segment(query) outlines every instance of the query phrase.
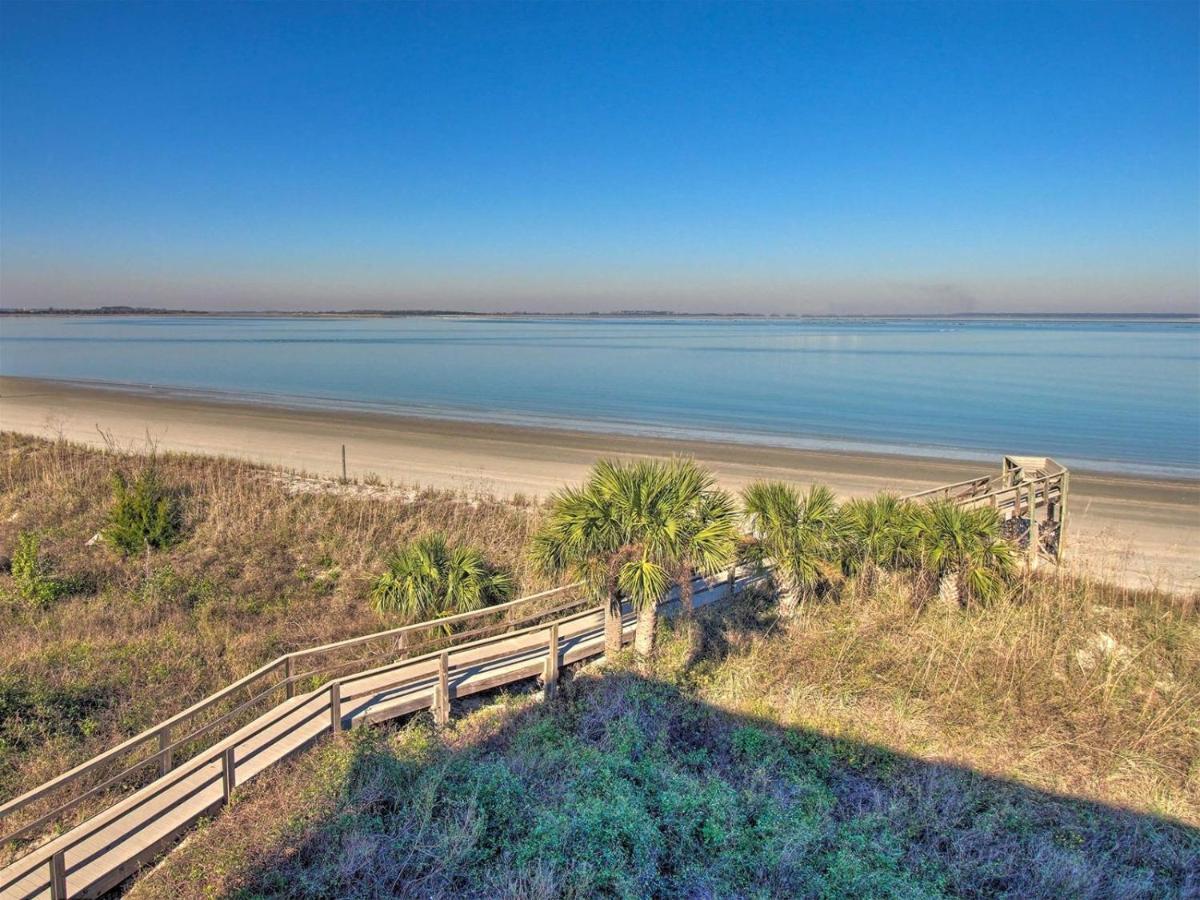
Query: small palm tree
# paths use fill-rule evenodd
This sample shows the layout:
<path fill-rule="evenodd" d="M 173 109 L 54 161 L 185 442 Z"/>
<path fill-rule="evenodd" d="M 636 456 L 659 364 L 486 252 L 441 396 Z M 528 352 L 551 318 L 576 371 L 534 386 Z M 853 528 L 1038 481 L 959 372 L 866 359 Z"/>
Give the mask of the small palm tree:
<path fill-rule="evenodd" d="M 530 556 L 536 568 L 548 576 L 568 573 L 584 581 L 597 596 L 606 600 L 605 651 L 610 655 L 619 651 L 622 642 L 621 597 L 628 597 L 639 612 L 635 645 L 644 656 L 653 652 L 658 604 L 674 582 L 680 584 L 684 610 L 690 611 L 692 573 L 713 574 L 729 564 L 735 555 L 737 534 L 733 504 L 729 496 L 715 487 L 713 476 L 690 460 L 624 462 L 604 460 L 597 463 L 583 486 L 562 490 L 551 498 L 548 517 L 533 539 Z"/>
<path fill-rule="evenodd" d="M 677 580 L 682 618 L 689 621 L 693 613 L 693 579 L 696 574 L 711 576 L 736 563 L 741 539 L 735 502 L 727 492 L 716 487 L 715 479 L 711 472 L 696 465 L 694 461 L 677 459 L 670 463 L 667 474 L 671 486 L 670 513 L 666 525 L 676 530 L 670 541 L 671 554 L 678 559 Z"/>
<path fill-rule="evenodd" d="M 872 497 L 855 499 L 842 506 L 847 533 L 845 546 L 844 567 L 846 574 L 858 575 L 858 586 L 866 593 L 873 589 L 880 571 L 908 567 L 917 563 L 919 556 L 914 504 L 887 493 L 881 493 Z"/>
<path fill-rule="evenodd" d="M 938 596 L 943 602 L 965 605 L 973 599 L 987 600 L 1001 593 L 1005 583 L 1015 569 L 1015 557 L 1012 545 L 1000 537 L 1000 520 L 995 510 L 985 507 L 967 508 L 949 501 L 935 501 L 919 508 L 915 517 L 916 533 L 920 543 L 920 558 L 924 569 L 939 581 Z"/>
<path fill-rule="evenodd" d="M 779 482 L 756 482 L 745 489 L 743 495 L 744 509 L 749 519 L 752 535 L 761 543 L 761 554 L 772 561 L 783 593 L 780 605 L 784 615 L 793 615 L 801 601 L 820 594 L 841 580 L 847 528 L 833 493 L 824 485 L 814 485 L 803 495 L 794 486 Z"/>
<path fill-rule="evenodd" d="M 513 593 L 514 585 L 510 577 L 489 564 L 481 552 L 472 547 L 451 545 L 444 534 L 430 532 L 392 555 L 384 572 L 375 579 L 371 592 L 372 604 L 379 613 L 397 614 L 409 622 L 422 621 L 477 609 L 508 599 Z"/>

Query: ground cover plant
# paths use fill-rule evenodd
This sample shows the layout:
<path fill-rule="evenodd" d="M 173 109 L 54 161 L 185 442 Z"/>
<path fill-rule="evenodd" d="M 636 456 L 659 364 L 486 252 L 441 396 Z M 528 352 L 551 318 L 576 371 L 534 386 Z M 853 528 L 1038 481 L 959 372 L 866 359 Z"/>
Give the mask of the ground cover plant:
<path fill-rule="evenodd" d="M 652 665 L 627 652 L 616 666 L 585 668 L 549 704 L 515 693 L 462 714 L 441 732 L 423 714 L 406 724 L 343 736 L 247 788 L 234 805 L 133 887 L 132 897 L 582 897 L 587 896 L 1180 897 L 1200 891 L 1200 809 L 1196 786 L 1195 668 L 1177 670 L 1185 643 L 1194 654 L 1197 640 L 1166 607 L 1088 608 L 1101 599 L 1074 585 L 1038 595 L 1050 610 L 1029 606 L 1014 614 L 982 609 L 963 614 L 934 605 L 916 619 L 905 588 L 885 578 L 875 599 L 824 610 L 826 624 L 784 622 L 769 597 L 745 597 L 730 608 L 701 610 L 705 652 L 690 662 L 690 630 L 666 624 Z M 1087 630 L 1102 622 L 1128 639 L 1153 643 L 1135 672 L 1098 656 L 1085 667 L 1075 657 Z M 1146 692 L 1173 670 L 1182 694 L 1155 702 Z M 1070 629 L 1061 639 L 1043 630 L 1053 619 Z M 1056 669 L 1082 696 L 1055 683 Z M 974 656 L 962 652 L 986 633 Z"/>
<path fill-rule="evenodd" d="M 748 559 L 792 553 L 794 566 L 780 576 L 785 600 L 766 590 L 701 613 L 692 624 L 659 623 L 655 653 L 626 659 L 604 678 L 590 668 L 558 702 L 536 708 L 520 696 L 457 718 L 448 731 L 435 732 L 424 715 L 393 730 L 336 740 L 245 788 L 234 806 L 136 889 L 155 895 L 370 895 L 773 894 L 1171 896 L 1193 892 L 1200 807 L 1200 635 L 1194 598 L 1139 592 L 1048 573 L 1034 577 L 990 564 L 991 522 L 944 529 L 945 554 L 929 555 L 931 529 L 912 531 L 926 513 L 881 497 L 840 506 L 823 492 L 773 487 L 776 525 L 750 522 L 757 537 L 731 547 L 722 501 L 718 551 L 709 563 L 692 551 L 701 517 L 680 515 L 675 546 L 643 540 L 640 558 L 662 568 L 665 582 L 723 567 L 735 552 Z M 472 548 L 471 572 L 503 572 L 524 592 L 559 581 L 528 547 L 554 509 L 376 483 L 340 484 L 225 460 L 165 454 L 154 460 L 156 483 L 178 500 L 173 538 L 151 554 L 120 554 L 102 538 L 112 514 L 111 472 L 144 472 L 145 457 L 4 435 L 0 493 L 0 552 L 13 556 L 0 587 L 0 627 L 9 636 L 0 675 L 0 796 L 13 796 L 172 713 L 286 650 L 373 631 L 388 621 L 372 608 L 370 596 L 401 551 L 441 533 L 445 547 Z M 568 561 L 563 574 L 619 571 L 625 540 Z M 36 604 L 21 598 L 20 581 L 30 573 L 69 587 Z M 979 564 L 996 576 L 986 586 L 962 579 L 963 566 Z M 711 822 L 705 834 L 681 833 L 684 821 Z M 936 604 L 939 577 L 953 599 Z"/>
<path fill-rule="evenodd" d="M 537 508 L 438 491 L 366 483 L 339 485 L 226 459 L 159 453 L 151 464 L 145 453 L 95 450 L 63 442 L 0 433 L 0 612 L 3 658 L 0 662 L 0 797 L 12 797 L 109 748 L 285 652 L 375 631 L 403 619 L 377 613 L 369 603 L 370 588 L 395 548 L 435 531 L 457 544 L 487 548 L 488 558 L 528 590 L 550 586 L 529 569 L 524 551 Z M 121 473 L 123 487 L 114 499 L 113 473 Z"/>

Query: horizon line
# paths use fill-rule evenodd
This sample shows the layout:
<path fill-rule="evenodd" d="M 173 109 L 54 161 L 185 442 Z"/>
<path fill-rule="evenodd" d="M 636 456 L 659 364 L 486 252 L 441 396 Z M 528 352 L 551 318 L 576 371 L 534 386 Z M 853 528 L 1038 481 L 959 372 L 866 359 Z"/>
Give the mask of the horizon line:
<path fill-rule="evenodd" d="M 1154 319 L 1175 318 L 1200 319 L 1200 310 L 1184 311 L 1124 312 L 1058 311 L 1051 310 L 1018 312 L 989 311 L 870 313 L 708 312 L 644 309 L 626 309 L 579 311 L 534 311 L 530 310 L 486 311 L 430 308 L 420 309 L 368 308 L 333 309 L 181 309 L 119 305 L 103 305 L 94 307 L 0 307 L 0 316 L 75 315 L 251 316 L 306 317 L 331 316 L 384 317 L 489 317 L 588 318 L 605 317 L 628 318 L 744 318 L 767 319 L 937 319 L 990 318 L 1016 319 L 1039 318 L 1106 319 Z"/>

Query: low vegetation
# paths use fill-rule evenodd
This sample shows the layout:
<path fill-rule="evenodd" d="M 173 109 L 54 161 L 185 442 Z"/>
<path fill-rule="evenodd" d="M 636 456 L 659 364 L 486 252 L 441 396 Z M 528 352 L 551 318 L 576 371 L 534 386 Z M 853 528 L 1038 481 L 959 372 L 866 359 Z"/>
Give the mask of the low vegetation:
<path fill-rule="evenodd" d="M 378 614 L 368 602 L 372 582 L 386 569 L 392 551 L 434 531 L 456 545 L 487 548 L 488 558 L 529 591 L 551 586 L 530 569 L 524 551 L 536 522 L 537 509 L 439 491 L 361 484 L 337 485 L 231 460 L 179 454 L 158 454 L 153 479 L 142 477 L 150 465 L 143 454 L 96 451 L 63 442 L 0 434 L 0 554 L 11 560 L 0 575 L 0 628 L 4 652 L 0 667 L 0 797 L 12 797 L 109 748 L 285 652 L 375 631 L 401 619 Z M 144 543 L 111 543 L 106 537 L 117 526 L 150 539 L 151 554 Z M 125 473 L 126 492 L 113 494 L 113 471 Z M 163 509 L 164 496 L 175 504 L 174 513 Z"/>
<path fill-rule="evenodd" d="M 25 603 L 39 608 L 48 606 L 69 592 L 69 585 L 54 575 L 51 564 L 41 551 L 41 540 L 35 532 L 22 532 L 17 535 L 16 545 L 11 558 L 10 567 L 16 598 Z"/>
<path fill-rule="evenodd" d="M 510 599 L 514 591 L 514 583 L 510 576 L 489 563 L 478 548 L 450 544 L 442 532 L 434 532 L 420 537 L 400 550 L 390 558 L 384 571 L 371 586 L 371 600 L 377 611 L 401 616 L 405 622 L 418 622 L 475 610 Z"/>
<path fill-rule="evenodd" d="M 146 574 L 150 575 L 150 552 L 167 548 L 179 539 L 181 513 L 178 498 L 161 480 L 155 456 L 151 457 L 131 479 L 118 470 L 112 474 L 113 500 L 109 511 L 107 524 L 102 533 L 105 540 L 119 552 L 127 556 L 143 554 Z"/>
<path fill-rule="evenodd" d="M 524 693 L 461 707 L 449 730 L 436 731 L 424 714 L 392 728 L 344 736 L 242 788 L 233 806 L 133 888 L 141 896 L 580 896 L 585 895 L 1176 896 L 1200 889 L 1200 632 L 1195 599 L 1139 592 L 1062 576 L 1019 573 L 991 511 L 968 517 L 883 496 L 839 505 L 825 489 L 756 484 L 743 497 L 752 536 L 742 537 L 735 502 L 690 462 L 604 464 L 587 484 L 539 506 L 375 484 L 322 482 L 234 461 L 168 454 L 153 458 L 0 435 L 0 546 L 13 557 L 0 586 L 0 628 L 7 637 L 0 679 L 0 796 L 11 797 L 157 721 L 283 652 L 481 603 L 582 577 L 599 598 L 632 599 L 640 610 L 638 654 L 614 654 L 611 665 L 570 672 L 560 699 L 541 705 Z M 774 560 L 782 598 L 766 589 L 664 624 L 648 614 L 668 587 L 721 572 L 735 560 Z M 109 537 L 122 502 L 141 541 L 130 551 Z M 32 602 L 30 584 L 68 586 Z M 107 488 L 113 471 L 127 473 L 115 495 Z"/>
<path fill-rule="evenodd" d="M 917 604 L 906 579 L 884 575 L 871 598 L 804 608 L 787 620 L 765 593 L 698 613 L 704 651 L 691 661 L 689 629 L 666 623 L 654 661 L 585 667 L 550 704 L 516 693 L 457 715 L 443 732 L 423 716 L 394 728 L 349 734 L 246 787 L 234 805 L 134 887 L 134 898 L 234 896 L 313 897 L 852 896 L 1183 897 L 1200 889 L 1200 801 L 1196 753 L 1200 642 L 1195 624 L 1166 599 L 1109 592 L 1074 581 L 1036 583 L 1023 603 L 956 608 Z"/>

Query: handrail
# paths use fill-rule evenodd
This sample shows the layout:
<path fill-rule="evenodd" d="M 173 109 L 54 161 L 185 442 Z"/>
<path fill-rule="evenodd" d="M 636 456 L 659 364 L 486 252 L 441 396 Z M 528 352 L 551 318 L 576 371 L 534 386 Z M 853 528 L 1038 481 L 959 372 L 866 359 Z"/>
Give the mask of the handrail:
<path fill-rule="evenodd" d="M 0 805 L 0 823 L 33 802 L 154 739 L 159 749 L 1 839 L 0 845 L 16 840 L 62 815 L 149 765 L 159 762 L 165 776 L 171 768 L 172 754 L 285 687 L 290 698 L 295 684 L 301 680 L 366 662 L 367 657 L 326 666 L 295 675 L 294 662 L 418 631 L 424 631 L 503 612 L 516 606 L 581 587 L 583 582 L 578 581 L 499 604 L 295 651 L 280 656 L 180 712 L 40 786 Z M 510 630 L 464 643 L 456 643 L 415 657 L 411 656 L 374 669 L 353 672 L 331 679 L 316 690 L 337 690 L 362 678 L 393 672 L 449 654 L 551 628 L 604 609 L 603 605 L 582 610 L 551 622 L 541 622 L 513 631 L 514 624 L 559 613 L 591 598 L 580 599 L 512 621 L 492 623 Z M 996 476 L 984 476 L 908 495 L 904 499 L 911 500 L 941 493 L 956 501 L 975 503 L 1010 493 L 1018 504 L 1023 493 L 1029 492 L 1034 503 L 1039 492 L 1048 502 L 1055 482 L 1062 490 L 1066 474 L 1066 469 L 977 495 L 974 490 L 991 485 Z M 196 716 L 258 680 L 284 669 L 284 677 L 176 741 L 170 741 L 170 729 Z M 218 754 L 211 748 L 200 751 L 182 767 L 190 770 L 217 760 Z M 949 491 L 969 487 L 973 491 L 968 495 L 949 497 Z M 494 626 L 485 627 L 457 636 L 460 640 Z M 709 583 L 708 577 L 697 574 L 691 580 Z M 228 735 L 213 746 L 220 747 Z"/>
<path fill-rule="evenodd" d="M 288 666 L 290 660 L 303 659 L 407 633 L 441 627 L 501 612 L 516 606 L 582 586 L 583 582 L 577 581 L 513 600 L 475 610 L 404 626 L 284 654 L 193 704 L 184 710 L 84 762 L 43 784 L 0 805 L 0 821 L 4 821 L 33 802 L 75 781 L 99 767 L 151 740 L 158 740 L 174 726 L 201 713 L 258 679 Z M 167 750 L 172 750 L 190 741 L 278 688 L 308 675 L 288 676 L 254 698 L 193 732 L 187 737 L 153 753 L 103 784 L 110 785 L 161 758 Z M 44 823 L 44 816 L 17 831 L 0 838 L 0 846 L 24 835 L 35 824 Z M 46 814 L 53 817 L 74 808 L 78 802 L 71 801 L 67 806 Z M 83 797 L 93 796 L 95 791 L 90 789 Z"/>
<path fill-rule="evenodd" d="M 299 659 L 369 642 L 421 630 L 448 625 L 485 615 L 493 614 L 520 604 L 525 603 L 578 587 L 583 586 L 582 580 L 514 600 L 473 611 L 455 614 L 424 622 L 412 624 L 328 644 L 293 652 L 287 655 L 295 659 Z"/>
<path fill-rule="evenodd" d="M 536 623 L 514 632 L 507 632 L 429 652 L 420 656 L 406 658 L 391 664 L 333 679 L 302 696 L 310 698 L 320 692 L 327 692 L 335 683 L 339 688 L 360 679 L 398 670 L 424 662 L 430 662 L 437 659 L 444 653 L 460 652 L 503 640 L 570 622 L 603 610 L 603 604 L 577 611 L 552 622 Z M 220 761 L 226 749 L 219 742 L 173 772 L 169 785 L 204 766 Z M 26 858 L 33 857 L 35 864 L 48 862 L 56 853 L 45 848 L 36 848 Z M 99 785 L 88 793 L 70 801 L 71 808 L 100 789 Z M 155 754 L 123 773 L 125 775 L 154 760 L 160 754 Z M 354 699 L 362 695 L 344 693 L 339 695 L 343 701 Z M 266 694 L 284 685 L 281 681 L 255 699 L 259 699 Z M 484 662 L 501 657 L 486 657 L 475 662 Z M 544 592 L 526 599 L 542 597 L 551 592 Z M 693 577 L 693 581 L 704 580 L 704 576 L 698 575 Z M 21 834 L 31 827 L 32 823 L 15 834 Z M 577 582 L 557 590 L 578 586 Z M 4 842 L 14 839 L 9 837 Z M 576 604 L 568 604 L 565 608 Z"/>
<path fill-rule="evenodd" d="M 986 483 L 1000 476 L 989 475 L 974 478 L 955 483 L 940 486 L 922 491 L 909 494 L 904 496 L 904 499 L 914 499 L 933 494 L 948 492 L 956 488 L 964 487 L 981 483 Z"/>
<path fill-rule="evenodd" d="M 459 639 L 475 637 L 492 627 L 503 627 L 510 628 L 533 619 L 558 613 L 587 601 L 588 598 L 577 598 L 576 600 L 528 615 L 517 619 L 494 623 L 469 631 L 456 633 L 453 637 Z M 350 666 L 367 662 L 370 656 L 345 661 L 305 671 L 284 679 L 276 686 L 286 686 L 289 682 L 293 684 L 307 678 L 310 678 Z M 455 644 L 448 647 L 440 647 L 436 652 L 455 648 L 463 645 Z M 406 652 L 411 653 L 422 648 L 418 646 L 405 648 Z M 513 632 L 504 632 L 505 636 Z"/>
<path fill-rule="evenodd" d="M 982 494 L 961 497 L 956 499 L 966 502 L 976 502 L 996 496 L 1025 493 L 1031 486 L 1036 489 L 1038 485 L 1045 483 L 1046 487 L 1051 487 L 1050 482 L 1056 481 L 1061 482 L 1065 473 L 1052 473 L 1001 488 Z M 948 489 L 964 485 L 970 482 L 965 482 L 957 484 L 906 495 L 901 499 L 908 500 L 915 500 Z"/>

